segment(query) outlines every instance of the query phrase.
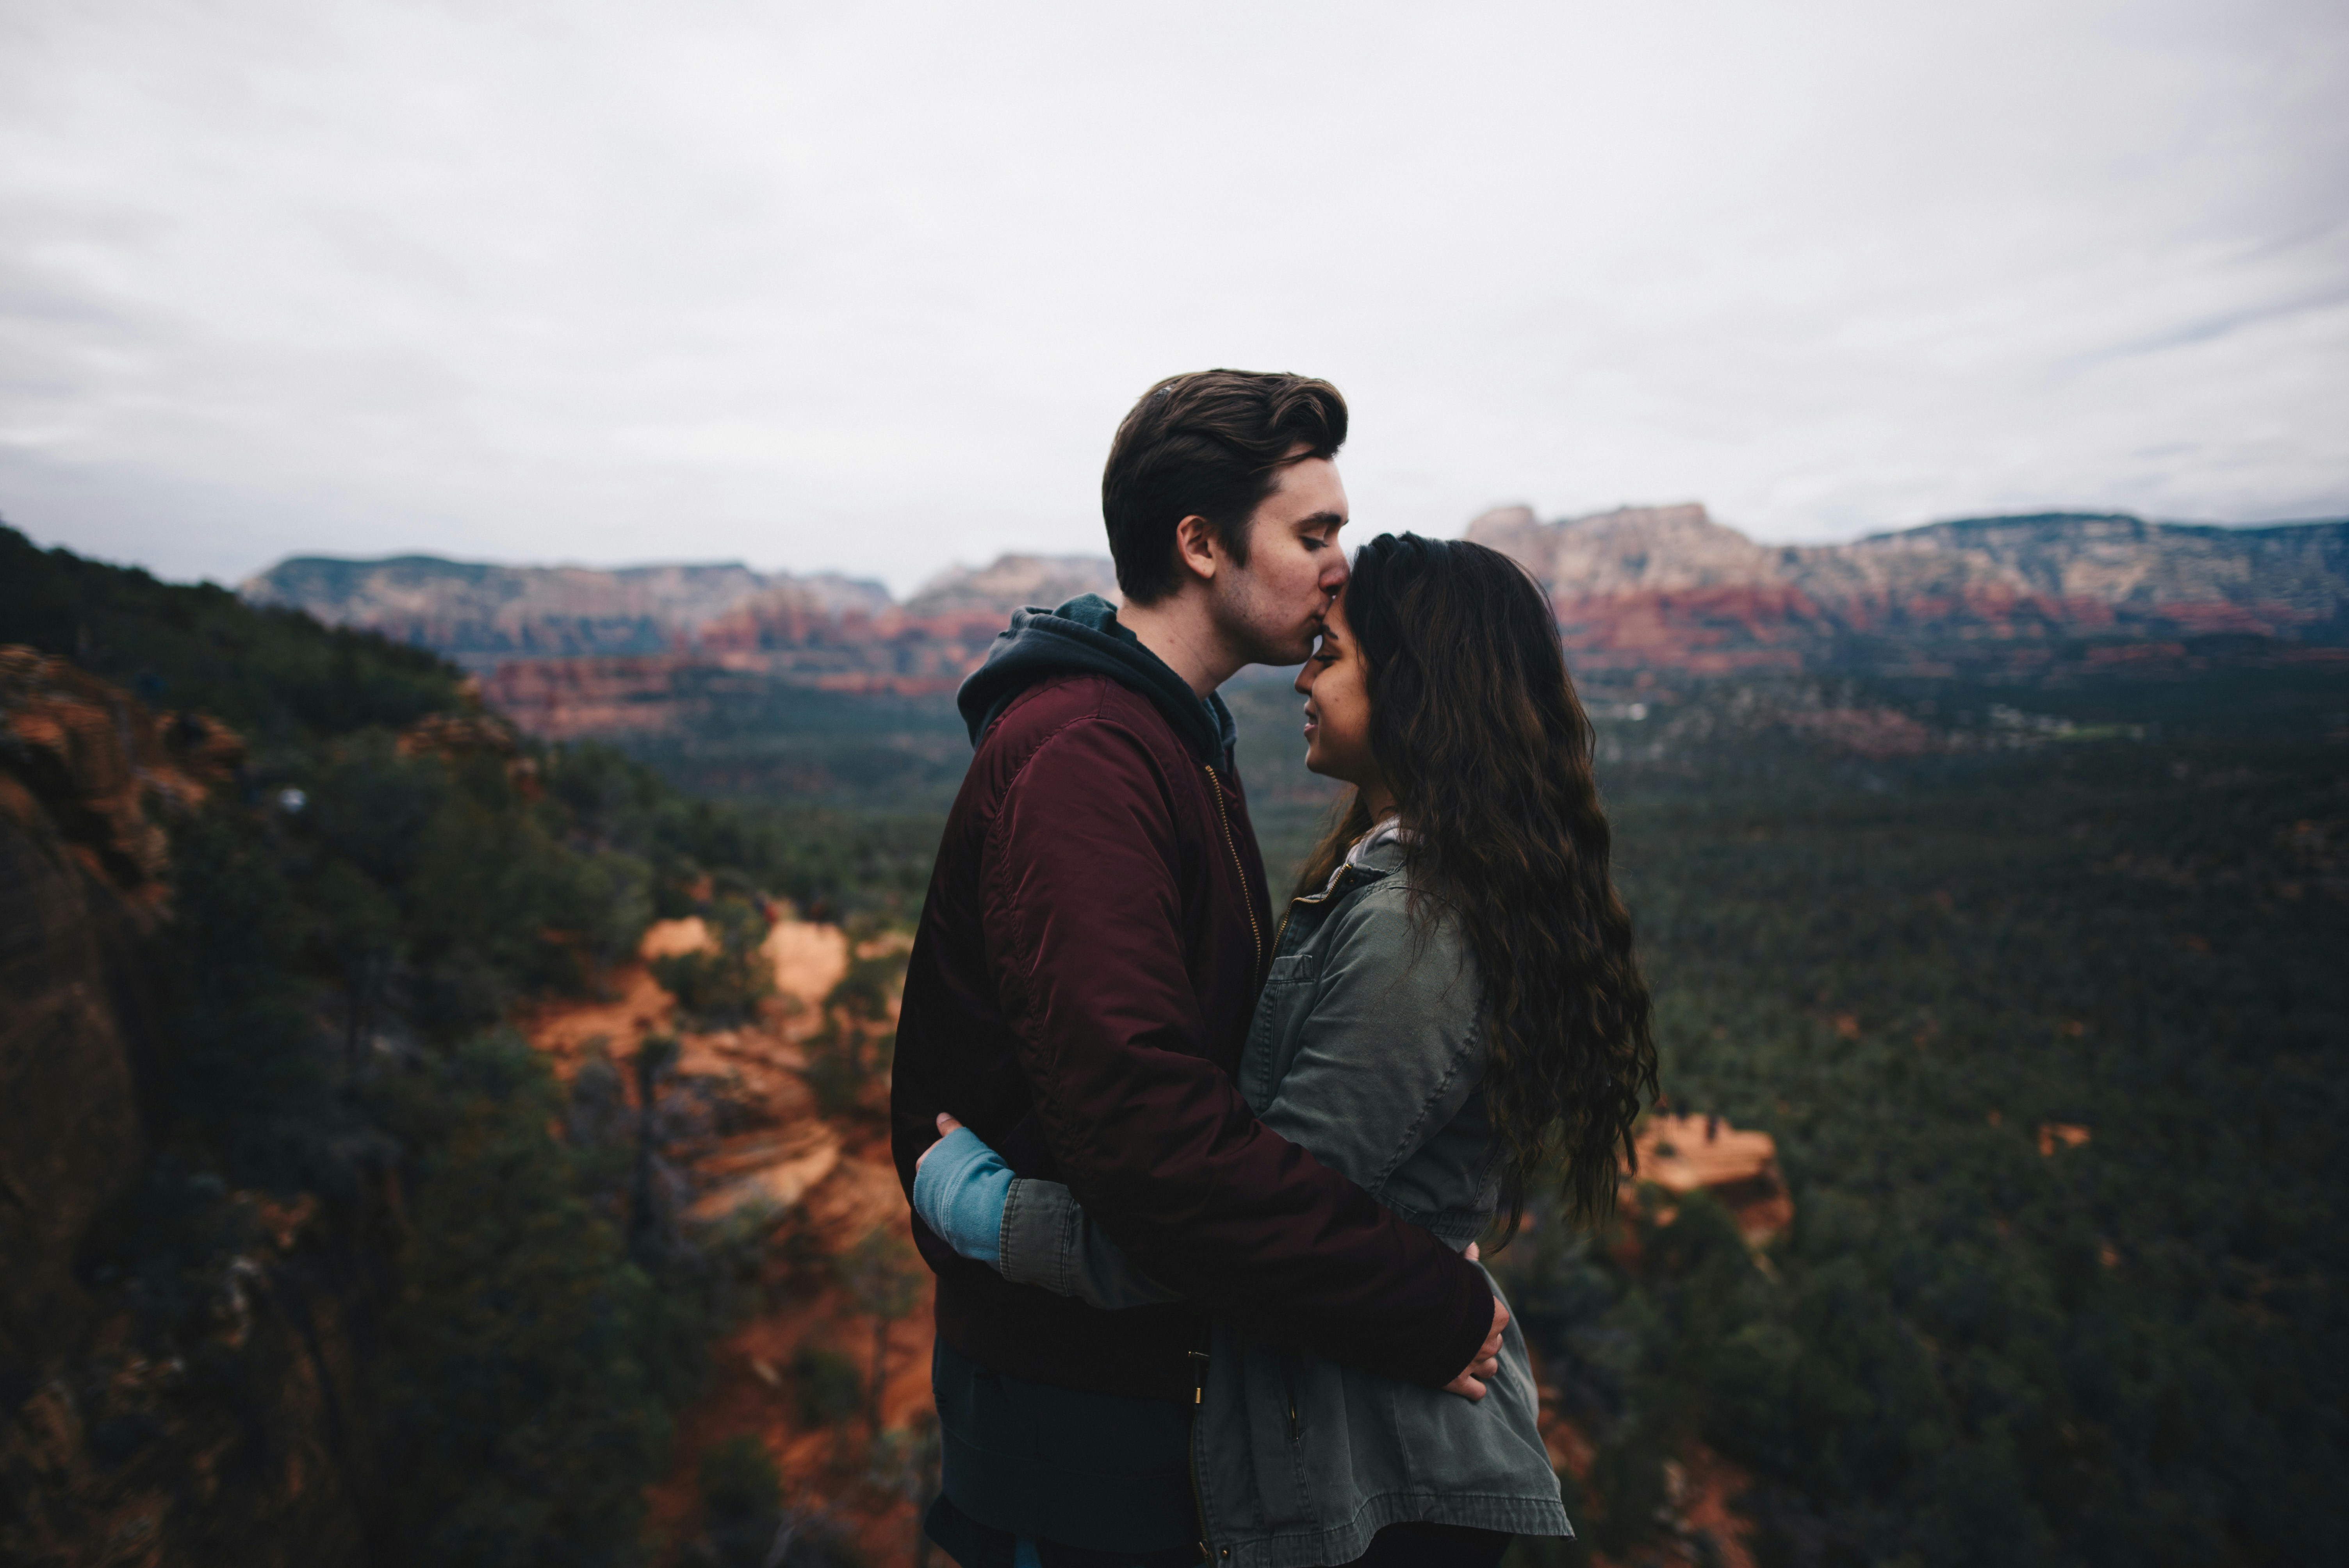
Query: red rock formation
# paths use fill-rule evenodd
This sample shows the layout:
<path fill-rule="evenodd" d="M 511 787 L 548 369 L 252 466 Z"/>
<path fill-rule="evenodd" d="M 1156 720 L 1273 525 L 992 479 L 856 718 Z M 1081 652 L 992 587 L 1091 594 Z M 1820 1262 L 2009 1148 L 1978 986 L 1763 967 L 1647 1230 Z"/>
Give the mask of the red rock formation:
<path fill-rule="evenodd" d="M 227 779 L 244 758 L 243 739 L 207 716 L 190 713 L 157 717 L 121 689 L 85 673 L 67 661 L 14 645 L 0 647 L 0 755 L 8 768 L 0 781 L 9 812 L 29 831 L 46 820 L 58 835 L 57 842 L 98 878 L 125 895 L 150 902 L 161 897 L 167 856 L 164 830 L 150 810 L 187 810 L 201 802 L 209 788 Z"/>
<path fill-rule="evenodd" d="M 682 655 L 643 656 L 511 661 L 500 664 L 481 684 L 483 700 L 532 735 L 557 741 L 606 734 L 669 732 L 687 726 L 705 705 L 682 698 L 676 686 L 679 672 L 697 665 Z"/>

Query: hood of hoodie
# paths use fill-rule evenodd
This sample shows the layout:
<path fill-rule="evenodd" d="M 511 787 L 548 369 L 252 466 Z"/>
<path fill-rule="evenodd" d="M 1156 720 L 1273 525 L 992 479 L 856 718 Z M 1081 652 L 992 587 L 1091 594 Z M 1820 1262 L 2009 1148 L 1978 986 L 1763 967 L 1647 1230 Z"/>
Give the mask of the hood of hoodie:
<path fill-rule="evenodd" d="M 1102 674 L 1148 697 L 1203 762 L 1228 768 L 1236 736 L 1235 721 L 1218 694 L 1201 699 L 1185 682 L 1117 621 L 1115 607 L 1099 594 L 1086 593 L 1050 610 L 1030 607 L 1014 613 L 1008 629 L 998 634 L 979 668 L 960 687 L 957 702 L 976 747 L 1001 708 L 1027 686 L 1052 676 L 1071 673 Z"/>

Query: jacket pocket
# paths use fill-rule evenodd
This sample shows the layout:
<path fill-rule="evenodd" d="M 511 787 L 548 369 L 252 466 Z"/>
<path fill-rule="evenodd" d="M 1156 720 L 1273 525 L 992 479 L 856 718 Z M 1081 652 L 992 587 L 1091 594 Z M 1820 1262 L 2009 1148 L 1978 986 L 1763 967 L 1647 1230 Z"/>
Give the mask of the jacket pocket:
<path fill-rule="evenodd" d="M 1318 972 L 1319 954 L 1312 950 L 1275 957 L 1268 970 L 1266 984 L 1268 988 L 1277 985 L 1311 980 Z"/>

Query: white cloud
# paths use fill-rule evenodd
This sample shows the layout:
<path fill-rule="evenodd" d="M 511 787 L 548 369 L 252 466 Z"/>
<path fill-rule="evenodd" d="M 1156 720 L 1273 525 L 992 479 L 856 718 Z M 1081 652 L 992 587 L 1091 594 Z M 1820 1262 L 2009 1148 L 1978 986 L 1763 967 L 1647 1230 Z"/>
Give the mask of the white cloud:
<path fill-rule="evenodd" d="M 1358 416 L 1345 466 L 1361 523 L 1451 531 L 1489 501 L 1526 498 L 1550 511 L 1692 496 L 1764 537 L 1828 538 L 1969 511 L 2064 504 L 2234 520 L 2349 512 L 2349 17 L 2331 4 L 1276 6 L 170 4 L 48 0 L 0 13 L 0 511 L 37 537 L 179 574 L 239 575 L 292 550 L 600 561 L 727 557 L 917 581 L 947 557 L 1097 547 L 1097 469 L 1114 419 L 1155 376 L 1209 364 L 1306 369 L 1339 381 Z"/>

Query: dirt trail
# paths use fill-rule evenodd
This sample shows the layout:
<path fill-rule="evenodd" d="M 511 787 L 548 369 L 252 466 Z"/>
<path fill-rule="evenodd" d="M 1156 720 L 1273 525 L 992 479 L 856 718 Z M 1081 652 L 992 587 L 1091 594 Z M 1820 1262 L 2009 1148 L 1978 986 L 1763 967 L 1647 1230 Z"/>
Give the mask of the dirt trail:
<path fill-rule="evenodd" d="M 692 1191 L 687 1222 L 706 1225 L 757 1203 L 770 1221 L 761 1282 L 767 1304 L 714 1346 L 708 1391 L 678 1415 L 673 1469 L 649 1495 L 655 1535 L 672 1543 L 690 1539 L 699 1528 L 699 1460 L 714 1444 L 748 1433 L 764 1443 L 782 1476 L 786 1506 L 828 1510 L 876 1568 L 914 1561 L 918 1484 L 893 1449 L 874 1453 L 869 1416 L 810 1419 L 804 1352 L 830 1351 L 868 1379 L 875 1350 L 875 1318 L 851 1300 L 833 1264 L 879 1231 L 897 1239 L 909 1264 L 910 1309 L 887 1326 L 883 1429 L 922 1439 L 934 1426 L 928 1375 L 932 1332 L 929 1274 L 911 1252 L 910 1217 L 887 1152 L 885 1070 L 873 1074 L 847 1105 L 825 1115 L 809 1081 L 811 1061 L 854 1034 L 867 1045 L 895 1026 L 894 998 L 883 1018 L 859 1020 L 825 1002 L 850 970 L 850 939 L 836 926 L 785 919 L 775 923 L 760 949 L 773 965 L 777 989 L 749 1024 L 697 1031 L 640 961 L 606 976 L 607 999 L 548 1007 L 523 1021 L 527 1036 L 567 1079 L 599 1043 L 625 1069 L 648 1037 L 672 1033 L 678 1041 L 678 1078 L 702 1080 L 729 1107 L 730 1129 L 698 1146 L 687 1163 Z M 639 947 L 643 961 L 698 950 L 710 940 L 701 920 L 657 923 Z"/>

